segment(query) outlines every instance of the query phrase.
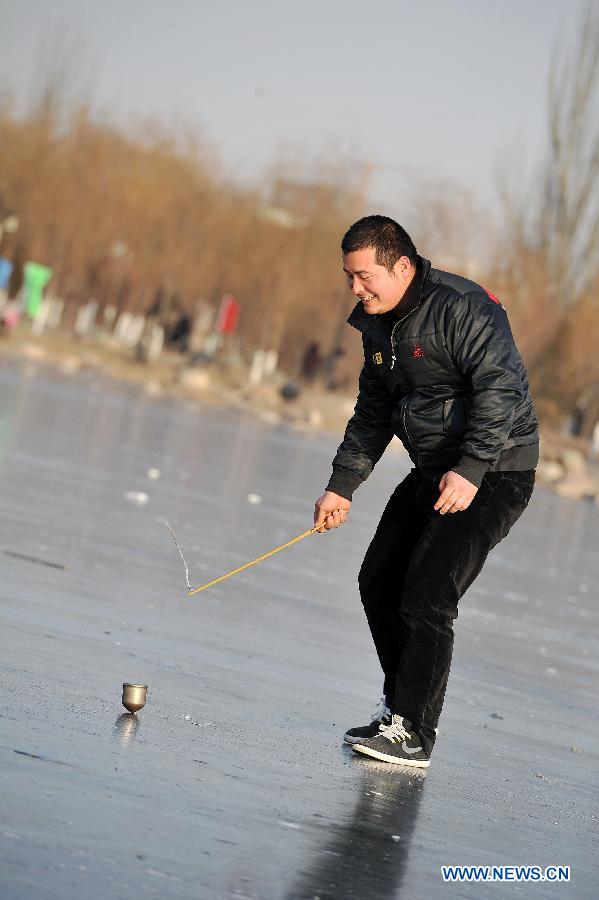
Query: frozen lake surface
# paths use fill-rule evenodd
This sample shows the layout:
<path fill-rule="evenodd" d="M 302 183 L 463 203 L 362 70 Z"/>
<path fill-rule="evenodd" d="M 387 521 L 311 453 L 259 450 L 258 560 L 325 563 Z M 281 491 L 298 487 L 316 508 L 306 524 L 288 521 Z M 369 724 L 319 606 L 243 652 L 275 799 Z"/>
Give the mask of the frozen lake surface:
<path fill-rule="evenodd" d="M 524 517 L 491 556 L 483 573 L 461 602 L 452 671 L 431 768 L 420 773 L 361 758 L 341 742 L 345 728 L 366 722 L 380 691 L 380 673 L 357 592 L 356 573 L 388 495 L 407 470 L 405 456 L 390 450 L 357 495 L 346 526 L 312 537 L 190 600 L 186 595 L 183 566 L 163 519 L 169 519 L 186 556 L 194 588 L 310 528 L 314 501 L 326 484 L 338 440 L 170 399 L 156 399 L 89 373 L 67 378 L 32 365 L 0 364 L 1 751 L 0 895 L 3 900 L 51 900 L 273 898 L 334 900 L 435 896 L 482 897 L 597 897 L 599 764 L 597 711 L 598 653 L 599 510 L 587 503 L 565 501 L 538 487 Z M 570 865 L 569 884 L 442 884 L 441 865 Z M 136 717 L 124 714 L 119 697 L 124 681 L 149 683 L 148 704 Z"/>

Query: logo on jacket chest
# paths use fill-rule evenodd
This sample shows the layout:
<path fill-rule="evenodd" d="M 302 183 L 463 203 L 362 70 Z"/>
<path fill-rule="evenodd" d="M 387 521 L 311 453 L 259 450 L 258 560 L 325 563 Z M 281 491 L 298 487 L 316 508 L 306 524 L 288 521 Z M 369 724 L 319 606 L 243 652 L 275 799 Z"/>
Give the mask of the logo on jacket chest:
<path fill-rule="evenodd" d="M 408 352 L 413 359 L 421 359 L 427 356 L 426 352 L 420 344 L 416 343 L 414 347 L 405 347 L 404 353 Z M 372 360 L 376 366 L 381 366 L 384 362 L 383 354 L 381 351 L 372 352 Z M 401 357 L 401 351 L 398 355 Z"/>

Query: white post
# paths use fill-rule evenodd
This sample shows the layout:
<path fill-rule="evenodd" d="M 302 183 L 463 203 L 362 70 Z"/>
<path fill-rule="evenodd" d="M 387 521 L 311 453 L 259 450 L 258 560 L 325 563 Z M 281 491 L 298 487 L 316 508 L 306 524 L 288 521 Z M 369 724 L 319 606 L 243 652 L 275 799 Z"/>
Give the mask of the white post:
<path fill-rule="evenodd" d="M 256 350 L 253 356 L 248 379 L 251 386 L 256 386 L 262 382 L 264 375 L 266 354 L 261 350 Z"/>
<path fill-rule="evenodd" d="M 153 362 L 158 358 L 162 350 L 164 342 L 164 330 L 162 326 L 156 324 L 152 326 L 147 352 L 147 360 Z"/>

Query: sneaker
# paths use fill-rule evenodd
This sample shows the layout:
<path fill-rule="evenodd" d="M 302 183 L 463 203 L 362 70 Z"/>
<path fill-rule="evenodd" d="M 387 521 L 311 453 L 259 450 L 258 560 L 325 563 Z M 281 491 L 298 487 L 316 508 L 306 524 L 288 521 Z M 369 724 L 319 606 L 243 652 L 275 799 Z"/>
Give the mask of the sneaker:
<path fill-rule="evenodd" d="M 382 697 L 372 717 L 371 724 L 350 729 L 344 734 L 344 741 L 350 745 L 354 745 L 362 740 L 371 738 L 377 736 L 382 725 L 389 725 L 391 722 L 391 713 L 386 704 L 386 699 Z"/>
<path fill-rule="evenodd" d="M 383 761 L 415 767 L 428 767 L 430 762 L 421 745 L 420 739 L 416 733 L 411 731 L 412 723 L 408 720 L 398 715 L 393 715 L 390 725 L 381 724 L 378 735 L 369 739 L 353 742 L 352 749 L 357 752 Z"/>

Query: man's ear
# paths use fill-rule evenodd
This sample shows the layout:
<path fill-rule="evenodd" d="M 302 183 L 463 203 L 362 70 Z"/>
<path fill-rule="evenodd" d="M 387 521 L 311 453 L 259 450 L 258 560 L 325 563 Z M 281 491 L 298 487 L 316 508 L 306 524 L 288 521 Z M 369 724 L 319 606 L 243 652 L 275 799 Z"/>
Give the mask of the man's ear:
<path fill-rule="evenodd" d="M 410 272 L 412 264 L 407 256 L 401 256 L 397 261 L 394 267 L 394 270 L 396 277 L 405 278 Z"/>

